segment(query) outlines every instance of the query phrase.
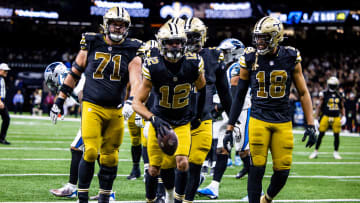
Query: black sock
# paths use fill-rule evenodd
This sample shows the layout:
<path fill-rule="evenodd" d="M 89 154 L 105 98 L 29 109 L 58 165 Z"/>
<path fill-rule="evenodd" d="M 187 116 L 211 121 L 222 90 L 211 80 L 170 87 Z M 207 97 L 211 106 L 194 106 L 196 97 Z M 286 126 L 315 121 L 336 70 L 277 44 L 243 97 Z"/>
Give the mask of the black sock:
<path fill-rule="evenodd" d="M 209 159 L 209 163 L 212 163 L 217 161 L 217 155 L 216 151 L 217 147 L 218 139 L 212 139 L 211 149 L 209 153 L 210 153 Z"/>
<path fill-rule="evenodd" d="M 173 168 L 169 168 L 171 169 L 161 169 L 160 174 L 161 177 L 163 181 L 164 187 L 169 190 L 169 189 L 173 189 L 175 185 L 175 169 Z"/>
<path fill-rule="evenodd" d="M 134 163 L 139 163 L 140 161 L 140 160 L 142 153 L 142 146 L 140 145 L 138 146 L 131 146 L 131 151 L 133 162 Z"/>
<path fill-rule="evenodd" d="M 338 151 L 339 145 L 339 133 L 334 133 L 334 147 L 335 151 Z"/>
<path fill-rule="evenodd" d="M 245 157 L 241 158 L 241 160 L 242 160 L 244 164 L 244 168 L 248 168 L 246 169 L 248 170 L 250 166 L 250 156 L 248 155 Z"/>
<path fill-rule="evenodd" d="M 224 173 L 225 173 L 227 166 L 228 155 L 221 154 L 217 154 L 217 160 L 214 171 L 213 180 L 220 182 Z"/>
<path fill-rule="evenodd" d="M 291 170 L 283 170 L 281 171 L 274 171 L 274 174 L 272 175 L 270 184 L 267 191 L 267 195 L 268 195 L 272 198 L 273 198 L 278 194 L 285 184 L 289 175 L 289 171 Z"/>
<path fill-rule="evenodd" d="M 248 176 L 248 189 L 247 187 L 248 192 L 249 202 L 252 203 L 259 203 L 262 189 L 262 179 L 264 175 L 265 169 L 265 167 L 260 167 L 250 166 Z"/>
<path fill-rule="evenodd" d="M 86 161 L 82 158 L 79 164 L 78 175 L 79 179 L 78 188 L 78 196 L 79 200 L 87 200 L 88 198 L 88 190 L 90 186 L 92 178 L 93 178 L 94 174 L 94 167 L 95 163 L 93 162 L 88 162 Z"/>
<path fill-rule="evenodd" d="M 203 166 L 191 163 L 189 165 L 189 177 L 188 182 L 186 186 L 185 193 L 185 199 L 189 201 L 193 201 L 199 185 L 201 169 L 201 167 Z"/>
<path fill-rule="evenodd" d="M 78 174 L 79 164 L 82 157 L 83 152 L 77 150 L 71 149 L 71 161 L 70 170 L 69 183 L 76 185 L 77 185 L 78 178 Z"/>
<path fill-rule="evenodd" d="M 113 167 L 109 167 L 102 165 L 100 167 L 100 172 L 99 170 L 98 177 L 99 181 L 100 189 L 107 190 L 112 190 L 113 183 L 116 177 L 117 173 L 117 166 Z"/>
<path fill-rule="evenodd" d="M 187 181 L 188 175 L 188 171 L 179 171 L 177 168 L 175 171 L 175 199 L 179 200 L 183 200 L 184 199 L 185 189 Z"/>
<path fill-rule="evenodd" d="M 147 152 L 147 147 L 143 147 L 142 150 L 142 156 L 144 163 L 144 164 L 149 163 L 149 160 Z"/>
<path fill-rule="evenodd" d="M 146 198 L 149 200 L 154 200 L 156 197 L 156 193 L 158 181 L 158 176 L 152 176 L 146 171 L 145 181 L 146 193 Z"/>
<path fill-rule="evenodd" d="M 160 175 L 158 178 L 158 183 L 157 187 L 156 196 L 158 198 L 165 197 L 165 189 L 162 178 L 161 177 Z"/>
<path fill-rule="evenodd" d="M 316 143 L 315 149 L 318 150 L 321 144 L 322 140 L 323 136 L 324 138 L 325 132 L 321 132 L 320 131 L 319 136 Z"/>

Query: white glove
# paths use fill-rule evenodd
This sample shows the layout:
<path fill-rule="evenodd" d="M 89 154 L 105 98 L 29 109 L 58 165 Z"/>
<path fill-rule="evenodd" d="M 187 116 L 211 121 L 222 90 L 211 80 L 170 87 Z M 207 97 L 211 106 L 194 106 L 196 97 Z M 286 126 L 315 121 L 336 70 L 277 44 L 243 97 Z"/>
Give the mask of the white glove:
<path fill-rule="evenodd" d="M 63 107 L 65 100 L 65 99 L 58 97 L 52 107 L 50 111 L 50 117 L 53 124 L 56 124 L 57 123 L 57 119 L 60 113 L 61 117 L 61 121 L 62 120 L 64 119 Z"/>
<path fill-rule="evenodd" d="M 141 116 L 140 115 L 136 113 L 135 118 L 135 125 L 140 128 L 144 128 L 143 120 Z"/>
<path fill-rule="evenodd" d="M 345 125 L 347 120 L 345 116 L 342 116 L 340 122 L 342 127 L 343 126 Z"/>
<path fill-rule="evenodd" d="M 125 101 L 125 103 L 123 107 L 122 112 L 123 115 L 125 120 L 128 120 L 134 112 L 133 108 L 132 107 L 132 101 L 133 97 L 129 97 L 129 99 Z"/>
<path fill-rule="evenodd" d="M 320 126 L 318 119 L 314 119 L 314 125 L 316 130 L 318 131 Z"/>

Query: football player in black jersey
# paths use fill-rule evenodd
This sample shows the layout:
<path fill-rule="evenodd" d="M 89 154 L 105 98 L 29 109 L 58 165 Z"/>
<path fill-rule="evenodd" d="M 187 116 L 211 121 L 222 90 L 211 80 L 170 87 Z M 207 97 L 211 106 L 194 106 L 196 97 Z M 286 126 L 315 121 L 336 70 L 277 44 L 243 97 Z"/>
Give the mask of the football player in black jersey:
<path fill-rule="evenodd" d="M 211 48 L 203 48 L 207 37 L 207 28 L 203 22 L 198 18 L 194 17 L 192 18 L 188 18 L 185 22 L 184 28 L 188 39 L 187 46 L 188 51 L 199 54 L 204 59 L 204 64 L 206 83 L 206 98 L 204 111 L 200 112 L 200 109 L 193 109 L 197 116 L 193 120 L 191 124 L 191 146 L 189 158 L 190 167 L 189 180 L 184 188 L 176 186 L 175 191 L 175 197 L 176 201 L 181 202 L 183 199 L 186 202 L 193 202 L 199 184 L 201 169 L 201 167 L 211 147 L 212 141 L 212 119 L 211 112 L 213 104 L 213 91 L 215 86 L 219 95 L 221 103 L 227 114 L 229 114 L 232 100 L 228 82 L 226 75 L 226 67 L 224 63 L 224 56 L 221 50 L 215 47 Z M 177 171 L 175 185 L 178 182 L 184 182 L 181 185 L 185 186 L 187 174 L 184 172 Z"/>
<path fill-rule="evenodd" d="M 293 139 L 291 116 L 289 109 L 289 96 L 291 83 L 293 82 L 297 88 L 307 123 L 303 139 L 303 142 L 309 135 L 309 139 L 306 145 L 310 147 L 315 144 L 316 138 L 311 99 L 302 72 L 300 51 L 292 47 L 279 46 L 278 44 L 283 40 L 283 25 L 278 19 L 267 16 L 258 21 L 255 26 L 253 32 L 253 38 L 255 49 L 250 47 L 246 48 L 245 53 L 240 59 L 240 77 L 235 97 L 232 106 L 229 120 L 225 137 L 223 143 L 229 152 L 233 142 L 232 132 L 236 121 L 242 109 L 245 96 L 250 85 L 251 89 L 251 104 L 252 102 L 249 124 L 249 137 L 251 160 L 251 164 L 248 177 L 248 194 L 250 203 L 256 203 L 260 202 L 264 203 L 271 202 L 280 191 L 285 184 L 289 173 L 292 161 Z M 262 184 L 262 179 L 264 175 L 268 152 L 269 147 L 271 149 L 273 164 L 273 173 L 270 184 L 265 195 L 261 196 Z"/>
<path fill-rule="evenodd" d="M 64 101 L 71 93 L 82 72 L 85 73 L 86 80 L 83 92 L 82 115 L 81 127 L 83 140 L 85 145 L 85 151 L 79 167 L 79 177 L 78 194 L 79 202 L 88 202 L 88 192 L 94 171 L 94 164 L 100 151 L 100 170 L 98 174 L 100 189 L 99 202 L 108 202 L 113 183 L 116 177 L 118 161 L 118 153 L 122 140 L 124 132 L 124 118 L 122 114 L 122 106 L 125 96 L 127 83 L 130 82 L 131 88 L 131 94 L 127 102 L 130 104 L 135 92 L 141 82 L 141 58 L 136 55 L 138 49 L 142 43 L 140 40 L 126 38 L 130 24 L 130 17 L 128 13 L 124 8 L 118 7 L 113 7 L 107 11 L 103 18 L 103 26 L 104 34 L 100 33 L 87 33 L 83 34 L 80 44 L 81 49 L 77 56 L 70 72 L 66 78 L 58 96 L 51 110 L 51 116 L 52 120 L 56 120 L 58 115 L 63 107 Z"/>
<path fill-rule="evenodd" d="M 204 66 L 202 57 L 195 53 L 185 52 L 185 45 L 187 38 L 183 28 L 173 23 L 165 23 L 159 30 L 156 36 L 160 47 L 160 52 L 153 52 L 151 56 L 147 58 L 143 66 L 143 80 L 142 84 L 136 93 L 133 104 L 134 110 L 142 116 L 145 120 L 149 120 L 151 124 L 148 131 L 148 152 L 150 165 L 146 179 L 146 196 L 147 202 L 156 202 L 156 191 L 157 177 L 160 173 L 160 169 L 170 172 L 166 174 L 161 173 L 165 188 L 169 191 L 174 189 L 174 173 L 171 173 L 175 167 L 182 172 L 188 171 L 189 166 L 188 159 L 191 141 L 190 130 L 190 122 L 193 117 L 192 107 L 190 99 L 190 93 L 193 82 L 202 98 L 199 104 L 202 110 L 205 98 L 205 91 L 204 87 L 206 83 L 204 75 Z M 174 154 L 170 156 L 166 154 L 160 149 L 157 139 L 162 139 L 158 136 L 163 136 L 162 132 L 164 128 L 173 128 L 178 138 L 178 146 Z M 154 94 L 154 103 L 151 111 L 143 104 L 148 97 L 151 89 Z"/>
<path fill-rule="evenodd" d="M 321 115 L 320 123 L 319 128 L 319 137 L 316 144 L 315 151 L 308 157 L 311 159 L 317 158 L 318 154 L 318 150 L 321 144 L 322 139 L 324 136 L 327 130 L 331 125 L 334 136 L 334 151 L 333 155 L 335 159 L 342 159 L 338 152 L 339 144 L 339 135 L 341 130 L 341 126 L 345 125 L 346 121 L 344 103 L 343 97 L 338 91 L 339 81 L 336 77 L 332 76 L 327 81 L 327 85 L 328 87 L 326 91 L 320 92 L 319 97 L 320 95 L 320 104 L 317 109 L 315 118 Z"/>

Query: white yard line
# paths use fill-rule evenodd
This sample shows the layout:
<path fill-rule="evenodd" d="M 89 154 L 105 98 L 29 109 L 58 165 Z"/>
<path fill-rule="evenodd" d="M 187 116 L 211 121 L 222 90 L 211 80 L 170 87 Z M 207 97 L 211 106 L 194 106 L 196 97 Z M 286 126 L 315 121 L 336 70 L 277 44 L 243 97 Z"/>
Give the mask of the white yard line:
<path fill-rule="evenodd" d="M 314 199 L 310 200 L 273 200 L 273 202 L 289 202 L 293 203 L 300 202 L 360 202 L 360 199 Z M 248 202 L 248 200 L 234 199 L 228 199 L 220 200 L 222 199 L 218 199 L 214 200 L 194 200 L 194 202 L 213 203 L 221 203 L 240 202 Z M 143 200 L 141 201 L 112 201 L 115 203 L 144 203 L 145 201 Z M 43 203 L 68 203 L 71 201 L 62 201 L 64 202 L 59 201 L 56 201 L 52 202 L 40 202 Z M 2 202 L 5 203 L 40 203 L 38 202 Z M 97 201 L 89 201 L 89 203 L 97 203 Z"/>
<path fill-rule="evenodd" d="M 316 175 L 314 176 L 289 176 L 289 178 L 302 179 L 302 178 L 305 179 L 309 178 L 312 179 L 360 179 L 360 176 L 322 176 Z M 45 174 L 34 173 L 30 173 L 28 174 L 0 174 L 0 177 L 4 177 L 23 176 L 67 176 L 70 174 L 51 174 L 43 173 Z M 236 176 L 234 175 L 225 175 L 223 177 L 229 178 L 233 178 Z M 119 174 L 116 176 L 121 177 L 126 177 L 129 175 L 127 174 Z M 270 175 L 266 175 L 263 177 L 267 178 L 271 178 L 271 176 Z M 210 177 L 210 175 L 207 175 L 207 177 Z M 96 177 L 96 174 L 95 175 Z"/>
<path fill-rule="evenodd" d="M 360 162 L 344 162 L 338 161 L 340 162 L 292 162 L 292 165 L 360 165 Z M 1 160 L 10 161 L 68 161 L 72 159 L 64 158 L 0 158 L 0 162 Z M 119 162 L 127 162 L 132 161 L 131 159 L 119 159 Z M 271 162 L 267 162 L 267 164 L 271 165 L 273 163 Z"/>
<path fill-rule="evenodd" d="M 0 150 L 26 150 L 43 151 L 69 151 L 69 148 L 48 148 L 32 147 L 34 148 L 28 147 L 0 147 Z M 121 149 L 118 151 L 131 151 L 129 150 Z"/>

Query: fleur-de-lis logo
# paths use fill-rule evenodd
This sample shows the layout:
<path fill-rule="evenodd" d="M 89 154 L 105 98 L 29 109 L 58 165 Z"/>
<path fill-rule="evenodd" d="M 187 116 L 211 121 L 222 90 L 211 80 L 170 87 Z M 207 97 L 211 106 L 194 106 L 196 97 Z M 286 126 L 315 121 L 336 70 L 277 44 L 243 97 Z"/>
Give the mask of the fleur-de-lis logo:
<path fill-rule="evenodd" d="M 193 10 L 190 6 L 184 5 L 183 5 L 179 2 L 175 2 L 171 5 L 173 6 L 167 5 L 163 6 L 160 10 L 160 16 L 163 18 L 167 18 L 167 16 L 171 16 L 173 18 L 177 17 L 181 17 L 185 15 L 187 18 L 191 18 L 193 15 Z"/>

